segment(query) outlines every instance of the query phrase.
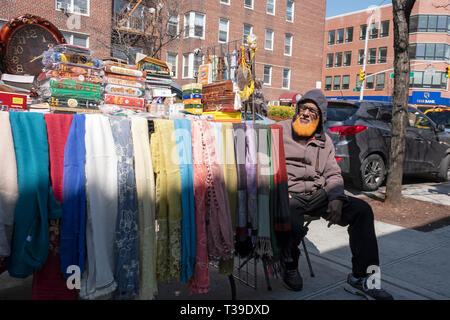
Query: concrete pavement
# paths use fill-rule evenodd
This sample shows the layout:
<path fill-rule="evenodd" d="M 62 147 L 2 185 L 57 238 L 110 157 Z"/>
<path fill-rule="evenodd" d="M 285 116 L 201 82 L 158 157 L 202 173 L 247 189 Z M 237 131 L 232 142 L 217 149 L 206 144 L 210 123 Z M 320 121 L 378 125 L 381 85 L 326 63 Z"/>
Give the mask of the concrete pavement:
<path fill-rule="evenodd" d="M 381 286 L 399 300 L 450 300 L 450 259 L 450 226 L 424 233 L 376 221 L 375 226 L 380 255 L 381 271 Z M 361 300 L 365 298 L 350 294 L 343 289 L 347 275 L 351 270 L 351 256 L 346 228 L 334 225 L 329 229 L 325 220 L 317 220 L 310 224 L 306 242 L 316 277 L 310 276 L 304 253 L 300 258 L 300 269 L 304 282 L 304 288 L 300 293 L 287 290 L 280 279 L 270 278 L 271 290 L 267 289 L 261 262 L 256 264 L 256 277 L 251 274 L 247 280 L 251 282 L 256 279 L 256 290 L 236 280 L 237 300 L 298 300 L 302 299 L 321 300 Z M 210 293 L 190 295 L 186 286 L 180 282 L 160 283 L 158 299 L 169 300 L 228 300 L 232 297 L 228 277 L 218 274 L 216 268 L 211 268 L 211 288 Z M 448 183 L 405 186 L 404 196 L 421 197 L 427 201 L 439 201 L 439 203 L 450 205 L 449 198 L 450 181 Z M 32 278 L 21 280 L 11 278 L 5 273 L 0 276 L 0 299 L 30 299 Z M 247 271 L 242 272 L 240 278 L 248 273 L 253 273 L 255 265 L 249 263 Z M 354 195 L 354 191 L 347 191 Z"/>

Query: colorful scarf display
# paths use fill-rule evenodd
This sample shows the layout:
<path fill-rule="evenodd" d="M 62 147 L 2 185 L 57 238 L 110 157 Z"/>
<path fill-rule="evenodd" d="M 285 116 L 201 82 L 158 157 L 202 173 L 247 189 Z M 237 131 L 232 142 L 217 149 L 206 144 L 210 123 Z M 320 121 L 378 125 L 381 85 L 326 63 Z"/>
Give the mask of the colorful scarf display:
<path fill-rule="evenodd" d="M 189 120 L 183 119 L 176 119 L 174 123 L 176 142 L 180 164 L 181 190 L 182 212 L 182 243 L 181 276 L 181 281 L 185 283 L 194 275 L 195 254 L 195 219 L 194 196 L 192 146 L 191 125 Z"/>
<path fill-rule="evenodd" d="M 25 278 L 33 274 L 36 269 L 42 268 L 48 256 L 49 242 L 49 224 L 48 219 L 59 219 L 62 215 L 62 209 L 54 197 L 50 184 L 49 171 L 49 162 L 47 132 L 43 114 L 32 113 L 10 112 L 10 121 L 14 142 L 17 165 L 18 197 L 14 214 L 14 224 L 11 254 L 4 262 L 6 268 L 12 277 Z"/>
<path fill-rule="evenodd" d="M 14 149 L 14 144 L 9 116 L 9 112 L 0 112 L 0 141 L 0 153 L 2 156 L 2 170 L 0 170 L 0 259 L 10 255 L 14 220 L 14 212 L 18 195 L 17 168 L 16 161 L 16 157 Z"/>
<path fill-rule="evenodd" d="M 85 115 L 81 114 L 73 116 L 72 124 L 68 136 L 64 152 L 63 192 L 62 196 L 64 213 L 61 222 L 60 256 L 61 262 L 61 272 L 66 278 L 70 275 L 66 273 L 67 269 L 70 265 L 77 265 L 80 269 L 82 275 L 85 270 L 86 238 L 85 234 L 86 230 L 86 197 L 85 174 L 86 153 L 85 140 Z"/>
<path fill-rule="evenodd" d="M 114 254 L 115 233 L 118 210 L 118 195 L 117 156 L 115 150 L 115 146 L 110 124 L 107 118 L 101 115 L 86 115 L 86 132 L 85 136 L 86 158 L 87 214 L 86 239 L 87 257 L 86 270 L 82 277 L 80 295 L 81 299 L 94 299 L 106 296 L 116 291 L 117 284 L 114 277 L 115 273 Z"/>
<path fill-rule="evenodd" d="M 135 178 L 133 163 L 133 155 L 134 153 L 131 132 L 131 122 L 128 118 L 111 117 L 110 122 L 115 144 L 116 155 L 118 160 L 117 168 L 118 184 L 118 211 L 116 225 L 116 231 L 114 247 L 115 255 L 115 278 L 117 282 L 117 291 L 115 295 L 117 299 L 129 299 L 137 295 L 139 291 L 139 254 L 138 231 L 138 215 Z"/>
<path fill-rule="evenodd" d="M 36 271 L 33 278 L 32 293 L 32 300 L 76 300 L 78 296 L 76 290 L 69 290 L 66 284 L 66 280 L 60 270 L 60 220 L 49 220 L 50 228 L 49 251 L 47 259 L 42 269 Z M 44 114 L 47 129 L 50 163 L 50 175 L 53 192 L 56 200 L 62 204 L 63 186 L 64 151 L 72 120 L 74 115 L 56 114 Z"/>
<path fill-rule="evenodd" d="M 257 167 L 257 140 L 256 131 L 253 124 L 247 124 L 246 133 L 246 155 L 245 166 L 247 177 L 247 191 L 248 221 L 253 236 L 257 236 L 258 220 L 257 222 L 258 214 L 258 208 Z"/>
<path fill-rule="evenodd" d="M 133 118 L 131 127 L 134 147 L 135 175 L 139 216 L 138 220 L 139 240 L 139 261 L 140 283 L 139 294 L 136 299 L 143 300 L 152 300 L 157 292 L 156 267 L 156 243 L 155 224 L 156 204 L 155 185 L 153 168 L 150 147 L 148 124 L 146 119 L 139 119 Z"/>
<path fill-rule="evenodd" d="M 151 138 L 151 149 L 153 164 L 153 168 L 156 175 L 156 216 L 158 228 L 157 237 L 157 280 L 162 281 L 179 280 L 181 273 L 181 222 L 182 218 L 180 168 L 176 146 L 173 121 L 159 119 L 154 121 L 154 125 L 155 131 Z"/>

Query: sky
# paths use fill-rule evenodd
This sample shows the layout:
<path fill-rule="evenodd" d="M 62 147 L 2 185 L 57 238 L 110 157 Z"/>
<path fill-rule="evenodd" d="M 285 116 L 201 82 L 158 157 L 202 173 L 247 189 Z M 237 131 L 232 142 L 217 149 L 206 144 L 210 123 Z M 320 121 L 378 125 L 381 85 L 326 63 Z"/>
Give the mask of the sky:
<path fill-rule="evenodd" d="M 390 0 L 327 0 L 326 17 L 330 17 L 347 13 L 360 10 L 366 9 L 370 6 L 387 5 L 393 2 Z"/>

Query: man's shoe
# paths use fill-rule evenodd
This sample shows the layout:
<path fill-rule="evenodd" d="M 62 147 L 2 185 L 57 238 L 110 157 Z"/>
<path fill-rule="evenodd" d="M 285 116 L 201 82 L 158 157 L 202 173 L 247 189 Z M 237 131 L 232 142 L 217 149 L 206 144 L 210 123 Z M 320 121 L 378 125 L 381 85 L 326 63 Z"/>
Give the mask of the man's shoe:
<path fill-rule="evenodd" d="M 382 289 L 368 289 L 367 284 L 368 277 L 364 277 L 358 278 L 353 276 L 353 274 L 349 274 L 347 279 L 347 283 L 344 287 L 345 290 L 353 294 L 359 295 L 364 297 L 369 300 L 394 300 L 392 295 Z"/>
<path fill-rule="evenodd" d="M 289 289 L 293 291 L 301 291 L 303 287 L 303 281 L 301 276 L 297 268 L 295 269 L 285 269 L 283 273 L 283 279 L 284 283 L 287 287 Z"/>

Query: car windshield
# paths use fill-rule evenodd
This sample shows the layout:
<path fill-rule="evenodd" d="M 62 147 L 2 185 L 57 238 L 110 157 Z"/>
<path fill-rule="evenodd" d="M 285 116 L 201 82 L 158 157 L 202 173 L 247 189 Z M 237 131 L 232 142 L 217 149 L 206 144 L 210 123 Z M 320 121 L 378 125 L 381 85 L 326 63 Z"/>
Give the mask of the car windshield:
<path fill-rule="evenodd" d="M 328 104 L 327 115 L 327 120 L 332 121 L 345 121 L 347 120 L 355 114 L 358 109 L 357 105 L 342 103 L 337 103 L 329 102 Z"/>
<path fill-rule="evenodd" d="M 446 127 L 450 127 L 450 111 L 444 111 L 440 112 L 428 112 L 426 115 L 430 118 L 437 124 L 442 124 L 446 126 Z"/>

